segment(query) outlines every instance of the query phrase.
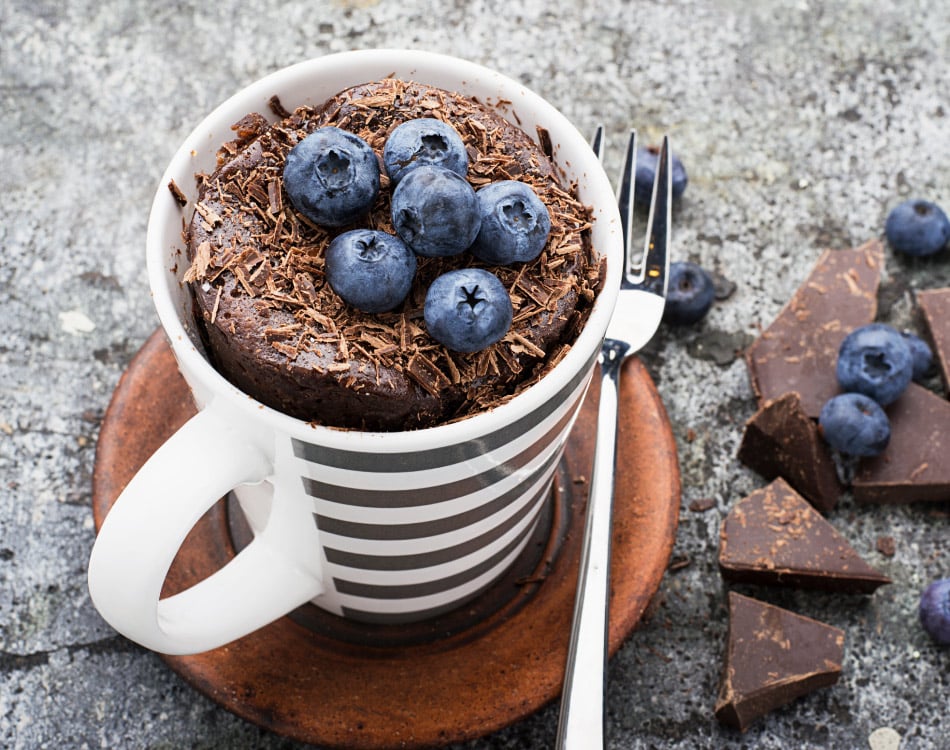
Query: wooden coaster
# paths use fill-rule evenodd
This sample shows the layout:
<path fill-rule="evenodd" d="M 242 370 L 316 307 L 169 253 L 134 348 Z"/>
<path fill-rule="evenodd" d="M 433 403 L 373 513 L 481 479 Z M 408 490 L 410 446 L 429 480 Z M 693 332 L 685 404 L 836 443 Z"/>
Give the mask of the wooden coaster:
<path fill-rule="evenodd" d="M 345 621 L 309 605 L 229 645 L 194 656 L 162 658 L 189 684 L 236 715 L 283 736 L 323 746 L 355 748 L 426 747 L 464 741 L 488 734 L 531 714 L 560 694 L 570 628 L 594 440 L 598 385 L 596 379 L 567 445 L 552 492 L 552 506 L 527 565 L 462 610 L 406 631 L 384 630 Z M 609 646 L 612 655 L 634 628 L 660 583 L 672 549 L 679 514 L 680 480 L 676 449 L 669 420 L 653 383 L 642 364 L 634 357 L 625 366 L 622 378 L 613 540 Z M 141 465 L 196 410 L 161 331 L 156 331 L 139 351 L 120 380 L 101 426 L 93 480 L 93 511 L 97 530 L 118 495 Z M 166 593 L 184 589 L 226 564 L 242 541 L 240 524 L 225 498 L 207 513 L 187 538 L 167 577 Z"/>

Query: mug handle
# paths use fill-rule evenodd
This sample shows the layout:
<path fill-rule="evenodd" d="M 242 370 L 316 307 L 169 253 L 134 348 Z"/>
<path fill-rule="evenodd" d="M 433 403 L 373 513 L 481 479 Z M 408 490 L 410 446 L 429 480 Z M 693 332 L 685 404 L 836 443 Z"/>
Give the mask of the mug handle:
<path fill-rule="evenodd" d="M 127 638 L 160 653 L 182 655 L 210 650 L 254 631 L 322 593 L 324 587 L 317 563 L 294 561 L 284 553 L 290 539 L 299 536 L 300 520 L 285 503 L 273 502 L 264 529 L 239 554 L 212 575 L 175 596 L 159 599 L 166 574 L 191 528 L 224 494 L 239 485 L 261 482 L 272 474 L 272 464 L 241 428 L 210 405 L 191 418 L 149 458 L 119 496 L 103 522 L 89 559 L 88 584 L 92 601 L 106 621 Z"/>

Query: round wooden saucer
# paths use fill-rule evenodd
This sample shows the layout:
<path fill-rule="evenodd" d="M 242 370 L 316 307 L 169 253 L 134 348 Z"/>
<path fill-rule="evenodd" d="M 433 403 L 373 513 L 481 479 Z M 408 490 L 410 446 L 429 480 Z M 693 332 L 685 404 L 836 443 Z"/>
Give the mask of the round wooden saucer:
<path fill-rule="evenodd" d="M 162 657 L 189 684 L 233 713 L 280 735 L 323 746 L 355 748 L 432 747 L 484 736 L 531 714 L 560 694 L 571 621 L 593 445 L 598 387 L 595 382 L 567 445 L 553 492 L 552 508 L 524 568 L 460 611 L 410 630 L 380 629 L 348 622 L 308 605 L 252 634 L 213 651 L 186 657 Z M 680 481 L 675 444 L 666 412 L 646 369 L 634 357 L 623 372 L 613 541 L 609 642 L 611 655 L 633 630 L 660 583 L 672 548 L 679 513 Z M 93 510 L 97 529 L 120 492 L 151 453 L 194 413 L 193 402 L 160 330 L 137 353 L 118 385 L 100 430 L 93 481 Z M 188 587 L 226 563 L 242 543 L 241 526 L 224 498 L 203 518 L 187 538 L 166 579 L 167 594 Z"/>

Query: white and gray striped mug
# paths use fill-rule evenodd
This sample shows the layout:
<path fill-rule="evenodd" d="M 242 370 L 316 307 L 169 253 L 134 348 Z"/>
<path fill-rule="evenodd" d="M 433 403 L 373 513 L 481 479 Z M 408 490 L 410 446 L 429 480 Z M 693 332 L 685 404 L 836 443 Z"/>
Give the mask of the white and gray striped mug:
<path fill-rule="evenodd" d="M 151 649 L 172 655 L 214 649 L 261 627 L 309 601 L 337 615 L 375 622 L 405 622 L 433 616 L 470 600 L 504 573 L 523 549 L 548 497 L 552 476 L 584 396 L 616 298 L 622 253 L 620 219 L 609 182 L 583 136 L 552 106 L 516 82 L 486 68 L 451 57 L 415 51 L 370 50 L 326 56 L 283 69 L 247 87 L 215 110 L 184 142 L 162 178 L 148 221 L 147 257 L 150 286 L 162 326 L 200 411 L 157 451 L 130 482 L 104 520 L 89 561 L 89 586 L 93 602 L 105 619 L 122 634 Z M 570 351 L 544 378 L 504 405 L 454 423 L 406 432 L 376 433 L 320 428 L 263 406 L 230 384 L 208 363 L 193 325 L 191 300 L 181 280 L 185 265 L 181 234 L 182 211 L 167 187 L 172 181 L 194 202 L 194 173 L 213 171 L 217 146 L 231 137 L 230 125 L 251 111 L 264 112 L 275 93 L 288 108 L 321 102 L 341 89 L 392 74 L 476 96 L 481 100 L 511 102 L 506 115 L 530 134 L 542 125 L 550 134 L 556 162 L 593 211 L 592 246 L 607 259 L 607 277 L 588 321 Z M 163 579 L 187 534 L 202 515 L 229 490 L 235 493 L 255 538 L 218 572 L 183 592 L 160 600 Z"/>

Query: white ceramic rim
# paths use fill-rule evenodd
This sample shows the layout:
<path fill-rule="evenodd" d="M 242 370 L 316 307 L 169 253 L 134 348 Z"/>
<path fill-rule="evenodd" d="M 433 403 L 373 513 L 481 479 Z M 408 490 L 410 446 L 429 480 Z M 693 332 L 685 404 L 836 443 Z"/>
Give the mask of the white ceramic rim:
<path fill-rule="evenodd" d="M 622 230 L 614 192 L 602 166 L 583 135 L 553 106 L 518 82 L 481 65 L 442 54 L 414 50 L 376 49 L 338 53 L 305 61 L 277 71 L 249 85 L 222 103 L 194 129 L 177 151 L 161 179 L 151 208 L 147 236 L 147 261 L 149 281 L 157 313 L 181 369 L 215 397 L 216 405 L 236 409 L 241 415 L 256 421 L 264 419 L 275 428 L 306 441 L 341 450 L 397 452 L 414 452 L 461 442 L 495 431 L 543 405 L 579 371 L 599 349 L 618 296 L 623 252 Z M 287 104 L 283 93 L 306 80 L 325 79 L 339 82 L 334 91 L 394 74 L 467 94 L 472 86 L 497 92 L 496 100 L 507 100 L 521 117 L 524 130 L 535 137 L 523 116 L 530 109 L 549 131 L 557 164 L 577 176 L 582 200 L 594 209 L 593 245 L 596 253 L 607 258 L 607 274 L 587 323 L 568 353 L 542 380 L 504 404 L 453 423 L 401 432 L 366 432 L 315 425 L 267 407 L 240 390 L 218 373 L 195 345 L 178 314 L 178 305 L 170 284 L 179 283 L 185 267 L 177 267 L 177 277 L 169 267 L 168 211 L 176 211 L 175 221 L 190 220 L 191 201 L 183 210 L 172 200 L 168 186 L 173 178 L 187 195 L 195 170 L 195 155 L 210 148 L 213 154 L 225 139 L 211 141 L 211 134 L 219 133 L 250 112 L 268 113 L 267 101 L 276 93 Z M 186 266 L 183 244 L 178 237 L 173 245 L 182 249 L 177 266 Z M 292 101 L 293 108 L 306 102 Z"/>

